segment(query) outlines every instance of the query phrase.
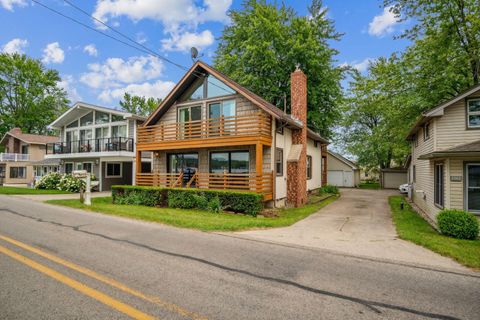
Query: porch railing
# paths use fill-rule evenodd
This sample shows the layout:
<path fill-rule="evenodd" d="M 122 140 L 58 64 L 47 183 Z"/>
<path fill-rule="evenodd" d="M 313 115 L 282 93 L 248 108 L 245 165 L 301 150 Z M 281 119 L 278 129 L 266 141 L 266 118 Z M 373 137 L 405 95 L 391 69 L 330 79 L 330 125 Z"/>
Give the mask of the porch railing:
<path fill-rule="evenodd" d="M 255 192 L 263 194 L 272 194 L 273 175 L 271 171 L 258 176 L 254 173 L 241 174 L 227 173 L 203 173 L 199 172 L 192 175 L 183 175 L 183 173 L 137 173 L 136 178 L 136 184 L 140 186 L 175 187 L 199 188 L 204 189 L 226 190 L 247 191 Z"/>
<path fill-rule="evenodd" d="M 11 153 L 0 153 L 0 162 L 14 162 L 29 161 L 29 154 Z"/>
<path fill-rule="evenodd" d="M 186 140 L 238 136 L 271 136 L 271 124 L 269 120 L 269 116 L 262 112 L 256 112 L 249 115 L 225 117 L 186 122 L 168 123 L 163 123 L 158 125 L 143 127 L 139 127 L 137 133 L 137 143 L 141 144 L 156 143 L 165 141 Z"/>
<path fill-rule="evenodd" d="M 122 151 L 126 151 L 133 152 L 134 144 L 133 139 L 129 138 L 117 137 L 112 138 L 107 138 L 89 139 L 67 142 L 51 143 L 47 144 L 47 154 L 63 154 L 78 153 L 101 152 Z"/>

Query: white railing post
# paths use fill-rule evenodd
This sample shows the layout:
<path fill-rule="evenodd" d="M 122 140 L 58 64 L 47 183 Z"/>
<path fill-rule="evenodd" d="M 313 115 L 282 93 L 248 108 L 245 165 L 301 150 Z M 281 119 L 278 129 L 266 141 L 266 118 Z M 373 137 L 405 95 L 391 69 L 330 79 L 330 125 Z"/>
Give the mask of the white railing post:
<path fill-rule="evenodd" d="M 16 152 L 14 155 L 14 161 L 17 162 L 18 160 L 18 155 Z"/>

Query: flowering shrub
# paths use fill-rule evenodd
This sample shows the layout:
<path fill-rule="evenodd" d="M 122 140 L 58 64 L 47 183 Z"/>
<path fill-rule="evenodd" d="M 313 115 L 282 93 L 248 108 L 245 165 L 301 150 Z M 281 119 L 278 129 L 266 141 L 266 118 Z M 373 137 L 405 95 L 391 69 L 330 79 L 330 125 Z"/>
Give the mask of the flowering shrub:
<path fill-rule="evenodd" d="M 62 174 L 55 172 L 56 173 L 51 173 L 42 177 L 35 185 L 35 189 L 59 190 L 71 192 L 78 192 L 82 189 L 85 189 L 85 181 L 81 179 L 77 178 L 70 174 Z"/>
<path fill-rule="evenodd" d="M 66 174 L 64 175 L 63 175 L 59 183 L 59 190 L 71 192 L 75 192 L 76 193 L 83 189 L 84 191 L 86 185 L 84 180 L 77 178 L 70 174 Z"/>
<path fill-rule="evenodd" d="M 62 177 L 62 176 L 59 172 L 54 172 L 41 177 L 41 179 L 36 182 L 35 187 L 37 189 L 58 190 L 59 184 Z"/>

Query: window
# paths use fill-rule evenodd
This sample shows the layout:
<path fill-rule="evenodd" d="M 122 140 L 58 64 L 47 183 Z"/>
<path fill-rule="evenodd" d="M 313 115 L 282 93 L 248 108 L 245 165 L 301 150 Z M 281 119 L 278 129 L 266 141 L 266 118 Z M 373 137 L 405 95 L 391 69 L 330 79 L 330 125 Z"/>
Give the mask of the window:
<path fill-rule="evenodd" d="M 412 172 L 413 170 L 412 174 L 413 178 L 413 182 L 416 182 L 416 167 L 414 164 L 412 167 Z"/>
<path fill-rule="evenodd" d="M 25 179 L 26 177 L 26 167 L 10 167 L 10 178 L 15 179 Z"/>
<path fill-rule="evenodd" d="M 112 122 L 116 122 L 123 121 L 124 120 L 123 116 L 119 115 L 112 114 L 111 116 L 111 120 Z"/>
<path fill-rule="evenodd" d="M 480 163 L 471 163 L 466 165 L 466 186 L 467 190 L 466 195 L 466 210 L 472 212 L 476 212 L 476 213 L 480 212 Z"/>
<path fill-rule="evenodd" d="M 418 138 L 416 134 L 414 135 L 413 136 L 414 146 L 417 147 L 418 145 Z"/>
<path fill-rule="evenodd" d="M 307 155 L 306 160 L 307 161 L 306 165 L 307 175 L 307 179 L 311 179 L 312 177 L 312 157 Z"/>
<path fill-rule="evenodd" d="M 424 140 L 428 140 L 430 137 L 430 123 L 426 123 L 423 128 L 424 136 Z"/>
<path fill-rule="evenodd" d="M 93 164 L 90 162 L 84 162 L 83 165 L 83 170 L 85 170 L 89 173 L 93 173 L 92 168 L 93 170 Z"/>
<path fill-rule="evenodd" d="M 109 129 L 110 128 L 106 127 L 95 128 L 95 138 L 98 139 L 104 138 L 108 138 L 109 134 Z"/>
<path fill-rule="evenodd" d="M 65 173 L 67 174 L 71 174 L 73 171 L 73 163 L 65 163 Z"/>
<path fill-rule="evenodd" d="M 116 138 L 117 137 L 126 138 L 127 136 L 127 126 L 125 125 L 121 125 L 117 126 L 111 126 L 112 132 L 111 136 Z"/>
<path fill-rule="evenodd" d="M 122 177 L 122 164 L 120 163 L 106 163 L 106 178 Z"/>
<path fill-rule="evenodd" d="M 284 133 L 284 127 L 282 123 L 281 122 L 281 121 L 276 120 L 275 122 L 276 132 L 283 135 Z"/>
<path fill-rule="evenodd" d="M 276 171 L 276 175 L 279 176 L 283 176 L 283 149 L 279 148 L 276 148 L 275 165 Z"/>
<path fill-rule="evenodd" d="M 86 115 L 80 118 L 80 126 L 85 126 L 92 125 L 93 123 L 93 112 L 91 112 Z"/>
<path fill-rule="evenodd" d="M 78 127 L 78 120 L 76 120 L 72 122 L 65 127 L 67 128 L 74 128 Z"/>
<path fill-rule="evenodd" d="M 235 116 L 236 112 L 235 104 L 235 100 L 228 100 L 220 102 L 217 103 L 213 103 L 209 105 L 209 118 L 212 119 L 216 119 L 222 117 L 230 117 Z"/>
<path fill-rule="evenodd" d="M 22 145 L 21 149 L 21 153 L 24 154 L 28 154 L 28 149 L 29 151 L 28 145 Z"/>
<path fill-rule="evenodd" d="M 468 128 L 480 128 L 480 99 L 473 99 L 467 101 L 467 108 L 468 124 Z"/>
<path fill-rule="evenodd" d="M 108 123 L 110 119 L 110 115 L 107 113 L 102 112 L 98 111 L 96 111 L 95 114 L 95 124 L 101 124 Z"/>
<path fill-rule="evenodd" d="M 195 82 L 190 89 L 191 90 L 193 90 L 193 92 L 188 96 L 186 100 L 199 100 L 204 98 L 204 83 L 205 79 L 202 77 Z"/>
<path fill-rule="evenodd" d="M 92 139 L 92 130 L 90 129 L 83 129 L 85 130 L 80 130 L 80 140 L 84 143 L 86 143 L 87 140 Z"/>
<path fill-rule="evenodd" d="M 235 91 L 229 87 L 224 83 L 218 79 L 212 76 L 208 76 L 207 81 L 207 98 L 211 98 L 216 97 L 228 95 L 235 94 Z"/>
<path fill-rule="evenodd" d="M 249 173 L 249 151 L 233 151 L 231 152 L 214 152 L 210 153 L 210 173 L 231 173 L 242 174 Z"/>
<path fill-rule="evenodd" d="M 437 163 L 433 166 L 435 167 L 434 178 L 434 204 L 440 207 L 443 208 L 444 204 L 444 167 L 443 163 Z"/>

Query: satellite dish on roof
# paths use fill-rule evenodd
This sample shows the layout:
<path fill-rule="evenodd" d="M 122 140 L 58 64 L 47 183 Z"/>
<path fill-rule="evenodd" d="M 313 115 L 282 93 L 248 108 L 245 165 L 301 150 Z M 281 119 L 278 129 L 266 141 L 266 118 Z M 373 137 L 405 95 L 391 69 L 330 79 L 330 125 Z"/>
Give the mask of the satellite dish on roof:
<path fill-rule="evenodd" d="M 194 47 L 192 47 L 191 50 L 191 57 L 194 62 L 198 57 L 198 53 L 199 55 L 198 49 Z"/>

